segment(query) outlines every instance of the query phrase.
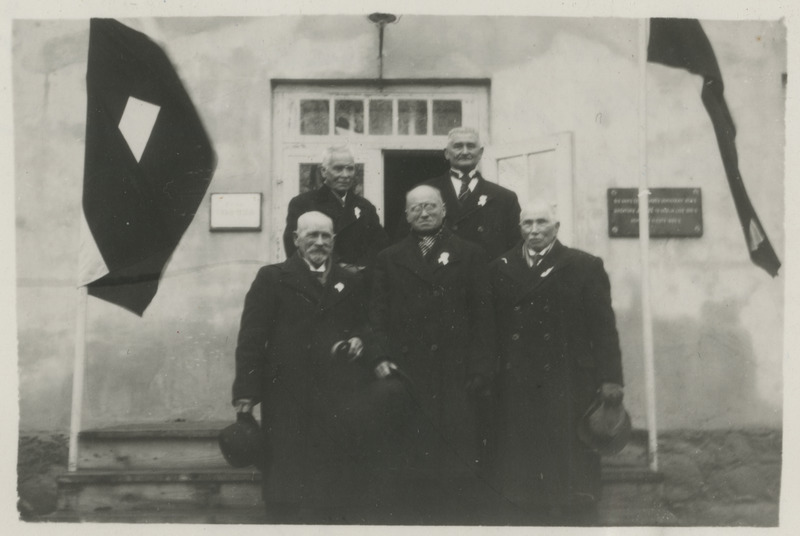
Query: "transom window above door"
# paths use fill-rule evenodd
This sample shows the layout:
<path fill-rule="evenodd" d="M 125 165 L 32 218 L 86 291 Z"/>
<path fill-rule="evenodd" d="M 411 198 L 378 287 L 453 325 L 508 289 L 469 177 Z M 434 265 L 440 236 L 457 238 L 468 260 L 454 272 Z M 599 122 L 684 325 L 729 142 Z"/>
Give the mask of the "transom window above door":
<path fill-rule="evenodd" d="M 329 98 L 327 99 L 301 99 L 299 109 L 299 133 L 304 136 L 351 135 L 387 136 L 396 135 L 432 135 L 437 136 L 446 135 L 453 128 L 462 126 L 462 99 L 379 98 Z"/>
<path fill-rule="evenodd" d="M 397 148 L 444 148 L 447 133 L 454 127 L 465 126 L 475 128 L 483 134 L 487 134 L 488 100 L 488 84 L 426 86 L 406 84 L 388 85 L 382 87 L 372 86 L 286 84 L 275 85 L 273 106 L 275 131 L 283 144 L 332 144 L 345 142 L 354 143 L 357 138 L 360 146 L 384 149 Z"/>

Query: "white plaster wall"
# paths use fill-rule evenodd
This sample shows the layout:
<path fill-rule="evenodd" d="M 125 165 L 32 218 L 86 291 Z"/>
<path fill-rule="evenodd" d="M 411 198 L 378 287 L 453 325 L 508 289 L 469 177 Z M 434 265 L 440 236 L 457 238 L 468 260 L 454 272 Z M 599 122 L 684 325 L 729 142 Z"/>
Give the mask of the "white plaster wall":
<path fill-rule="evenodd" d="M 621 19 L 454 18 L 407 16 L 386 28 L 384 73 L 387 78 L 490 78 L 490 142 L 500 143 L 566 131 L 574 133 L 575 245 L 603 257 L 610 275 L 623 345 L 628 403 L 636 425 L 644 426 L 641 353 L 639 241 L 607 238 L 606 189 L 637 186 L 636 21 Z M 783 276 L 773 280 L 749 262 L 708 117 L 699 98 L 700 79 L 679 70 L 648 65 L 648 152 L 651 186 L 702 187 L 705 231 L 702 239 L 653 240 L 650 262 L 656 347 L 659 423 L 664 428 L 707 428 L 781 424 Z M 22 429 L 66 429 L 68 425 L 75 315 L 74 277 L 76 272 L 85 121 L 85 81 L 88 21 L 14 21 L 13 33 L 20 401 Z M 142 318 L 90 297 L 85 425 L 93 426 L 120 422 L 228 418 L 233 352 L 244 293 L 281 229 L 266 229 L 260 233 L 209 233 L 206 199 L 169 265 L 155 300 Z M 294 17 L 122 20 L 161 42 L 177 68 L 215 144 L 219 165 L 209 191 L 262 191 L 268 199 L 271 185 L 271 79 L 367 79 L 377 75 L 376 29 L 362 17 Z M 783 145 L 785 30 L 779 23 L 763 22 L 703 22 L 722 68 L 729 107 L 737 124 L 741 172 L 763 223 L 781 257 L 783 252 Z M 270 225 L 270 202 L 264 201 L 263 223 Z"/>

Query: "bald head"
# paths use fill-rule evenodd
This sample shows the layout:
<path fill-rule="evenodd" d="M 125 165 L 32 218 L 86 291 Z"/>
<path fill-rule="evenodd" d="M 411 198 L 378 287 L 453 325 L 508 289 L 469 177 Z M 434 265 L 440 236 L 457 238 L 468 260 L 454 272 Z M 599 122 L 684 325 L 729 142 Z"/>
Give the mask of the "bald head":
<path fill-rule="evenodd" d="M 325 263 L 330 256 L 333 248 L 334 239 L 333 222 L 327 215 L 316 211 L 311 211 L 303 214 L 298 218 L 297 229 L 294 233 L 294 241 L 300 255 L 314 266 L 319 266 Z"/>
<path fill-rule="evenodd" d="M 431 186 L 424 185 L 420 185 L 409 191 L 406 196 L 406 217 L 409 224 L 414 232 L 421 235 L 434 234 L 442 227 L 444 217 L 446 212 L 442 196 L 439 190 Z"/>

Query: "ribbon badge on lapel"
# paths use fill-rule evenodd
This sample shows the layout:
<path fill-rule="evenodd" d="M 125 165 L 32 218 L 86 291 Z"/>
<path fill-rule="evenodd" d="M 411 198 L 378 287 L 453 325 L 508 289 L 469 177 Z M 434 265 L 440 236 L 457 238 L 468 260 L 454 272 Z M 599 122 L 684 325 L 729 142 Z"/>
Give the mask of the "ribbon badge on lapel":
<path fill-rule="evenodd" d="M 481 195 L 478 200 L 477 205 L 481 207 L 485 205 L 487 201 L 487 195 Z"/>
<path fill-rule="evenodd" d="M 361 214 L 361 210 L 359 207 L 355 207 L 354 210 L 354 212 L 356 219 L 359 219 Z"/>
<path fill-rule="evenodd" d="M 447 265 L 449 261 L 449 253 L 447 252 L 442 252 L 439 258 L 438 259 L 438 263 L 442 265 Z"/>
<path fill-rule="evenodd" d="M 342 291 L 344 288 L 344 284 L 340 282 L 339 282 L 334 285 L 334 287 L 337 292 L 342 292 Z"/>
<path fill-rule="evenodd" d="M 551 266 L 551 267 L 541 273 L 540 277 L 543 278 L 547 276 L 552 271 L 554 267 Z"/>

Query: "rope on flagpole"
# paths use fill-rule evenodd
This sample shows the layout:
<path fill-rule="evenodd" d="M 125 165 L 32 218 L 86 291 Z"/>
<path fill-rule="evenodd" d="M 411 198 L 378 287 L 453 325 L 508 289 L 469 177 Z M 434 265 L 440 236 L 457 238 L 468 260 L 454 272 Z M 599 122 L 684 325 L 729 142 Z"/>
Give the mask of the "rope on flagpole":
<path fill-rule="evenodd" d="M 77 466 L 79 446 L 78 442 L 81 425 L 84 379 L 86 355 L 86 326 L 88 291 L 86 286 L 81 286 L 78 290 L 76 317 L 76 329 L 75 350 L 73 370 L 72 400 L 71 409 L 68 463 L 68 471 L 73 472 L 77 470 Z"/>
<path fill-rule="evenodd" d="M 649 464 L 652 471 L 658 471 L 658 443 L 657 439 L 654 352 L 650 288 L 649 259 L 649 197 L 647 159 L 647 83 L 646 72 L 649 18 L 640 19 L 638 32 L 639 102 L 639 128 L 638 132 L 639 144 L 639 231 L 641 262 L 641 296 L 646 407 L 646 417 L 648 432 L 648 442 Z"/>

